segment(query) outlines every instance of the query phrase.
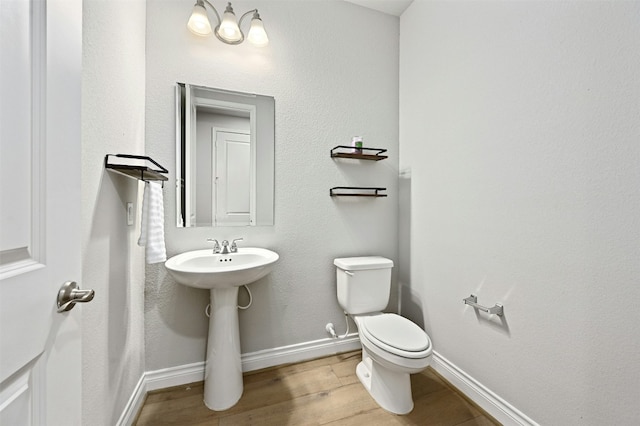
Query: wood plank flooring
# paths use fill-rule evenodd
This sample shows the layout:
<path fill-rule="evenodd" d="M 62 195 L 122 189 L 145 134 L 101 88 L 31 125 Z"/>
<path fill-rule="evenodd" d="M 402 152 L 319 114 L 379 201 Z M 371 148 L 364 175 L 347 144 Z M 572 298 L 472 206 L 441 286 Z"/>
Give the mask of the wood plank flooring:
<path fill-rule="evenodd" d="M 464 398 L 430 368 L 421 373 L 411 376 L 412 388 L 415 408 L 409 415 L 403 416 L 394 415 L 380 408 L 360 383 L 355 374 L 356 365 L 361 359 L 361 351 L 357 351 L 301 363 L 276 367 L 244 374 L 244 394 L 239 402 L 229 410 L 217 412 L 207 409 L 203 402 L 203 382 L 150 392 L 134 424 L 140 426 L 174 425 L 193 426 L 232 426 L 250 425 L 271 426 L 298 425 L 365 426 L 394 425 L 491 426 L 499 424 L 475 405 Z"/>

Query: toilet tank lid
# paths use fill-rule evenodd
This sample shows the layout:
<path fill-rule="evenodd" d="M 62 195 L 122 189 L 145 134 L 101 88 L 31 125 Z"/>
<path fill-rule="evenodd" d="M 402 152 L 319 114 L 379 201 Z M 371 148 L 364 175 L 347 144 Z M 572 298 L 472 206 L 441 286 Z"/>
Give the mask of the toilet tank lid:
<path fill-rule="evenodd" d="M 392 260 L 379 256 L 365 256 L 359 257 L 338 258 L 334 260 L 334 265 L 343 270 L 358 270 L 379 269 L 392 268 L 394 264 Z"/>

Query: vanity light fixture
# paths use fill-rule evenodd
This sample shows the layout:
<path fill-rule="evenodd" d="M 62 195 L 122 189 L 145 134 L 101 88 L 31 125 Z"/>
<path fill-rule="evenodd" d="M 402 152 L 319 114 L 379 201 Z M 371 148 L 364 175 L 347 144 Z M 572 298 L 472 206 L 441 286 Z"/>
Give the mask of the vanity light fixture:
<path fill-rule="evenodd" d="M 245 17 L 252 13 L 251 23 L 247 39 L 253 44 L 260 47 L 267 45 L 269 41 L 264 26 L 257 9 L 250 10 L 242 15 L 239 21 L 236 21 L 236 17 L 230 2 L 227 5 L 224 13 L 221 19 L 219 14 L 215 7 L 207 0 L 196 0 L 192 13 L 187 25 L 190 31 L 199 36 L 208 36 L 212 31 L 211 25 L 207 15 L 206 4 L 213 10 L 217 19 L 218 25 L 212 30 L 218 39 L 227 44 L 236 45 L 242 43 L 245 38 L 244 34 L 240 28 Z"/>

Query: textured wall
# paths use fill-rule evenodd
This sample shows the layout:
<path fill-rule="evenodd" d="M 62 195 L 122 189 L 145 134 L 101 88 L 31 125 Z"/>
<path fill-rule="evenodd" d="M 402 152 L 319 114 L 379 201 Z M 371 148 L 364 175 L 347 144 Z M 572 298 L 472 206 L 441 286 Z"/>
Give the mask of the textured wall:
<path fill-rule="evenodd" d="M 197 38 L 185 26 L 194 2 L 149 0 L 147 6 L 146 152 L 170 168 L 174 180 L 175 148 L 174 84 L 178 81 L 274 96 L 276 104 L 275 227 L 176 229 L 175 224 L 175 194 L 171 184 L 165 187 L 166 239 L 169 254 L 207 247 L 206 238 L 229 239 L 244 236 L 242 245 L 267 247 L 280 253 L 280 260 L 272 274 L 251 286 L 254 297 L 252 308 L 240 312 L 241 344 L 243 353 L 326 338 L 324 326 L 328 321 L 343 325 L 342 313 L 336 301 L 334 257 L 374 254 L 397 258 L 398 37 L 399 19 L 340 1 L 261 1 L 258 6 L 270 39 L 270 46 L 260 49 L 247 44 L 229 47 L 213 37 Z M 205 360 L 207 320 L 203 313 L 209 292 L 178 285 L 168 276 L 162 264 L 146 267 L 145 321 L 147 371 Z M 354 135 L 363 135 L 368 146 L 389 148 L 390 159 L 378 162 L 334 161 L 328 156 L 332 146 L 348 143 Z M 328 196 L 330 186 L 365 185 L 388 187 L 389 197 L 377 199 L 336 199 Z M 255 7 L 253 2 L 233 2 L 237 14 Z"/>
<path fill-rule="evenodd" d="M 640 250 L 640 167 L 640 2 L 414 2 L 401 18 L 400 103 L 400 169 L 410 171 L 400 185 L 411 190 L 407 204 L 401 205 L 401 217 L 411 217 L 411 245 L 401 250 L 411 253 L 409 286 L 419 294 L 423 320 L 438 352 L 540 424 L 557 425 L 637 424 L 640 342 L 637 337 L 640 312 L 632 303 L 640 298 Z M 499 301 L 506 307 L 504 320 L 488 319 L 462 304 L 462 299 L 474 292 L 486 306 Z"/>
<path fill-rule="evenodd" d="M 126 202 L 138 202 L 138 184 L 136 180 L 104 171 L 104 155 L 110 153 L 144 154 L 145 52 L 145 1 L 114 2 L 85 0 L 83 6 L 82 167 L 82 221 L 83 249 L 81 287 L 95 289 L 95 300 L 83 307 L 83 393 L 82 408 L 84 425 L 115 425 L 144 370 L 144 275 L 143 252 L 136 244 L 139 233 L 139 217 L 135 227 L 128 227 L 126 220 Z"/>

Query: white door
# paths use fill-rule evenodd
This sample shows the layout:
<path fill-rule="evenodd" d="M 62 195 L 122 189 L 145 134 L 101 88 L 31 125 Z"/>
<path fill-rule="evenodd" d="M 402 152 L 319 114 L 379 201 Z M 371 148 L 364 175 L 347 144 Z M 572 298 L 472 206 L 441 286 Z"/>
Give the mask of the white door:
<path fill-rule="evenodd" d="M 250 218 L 251 183 L 253 174 L 251 170 L 251 147 L 250 134 L 238 132 L 215 131 L 215 139 L 216 167 L 215 171 L 216 193 L 215 200 L 216 226 L 243 225 L 250 225 Z"/>
<path fill-rule="evenodd" d="M 0 425 L 79 425 L 81 400 L 81 304 L 69 312 L 57 313 L 56 296 L 65 281 L 77 281 L 80 276 L 80 125 L 82 0 L 0 0 Z"/>

